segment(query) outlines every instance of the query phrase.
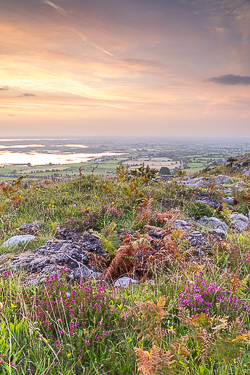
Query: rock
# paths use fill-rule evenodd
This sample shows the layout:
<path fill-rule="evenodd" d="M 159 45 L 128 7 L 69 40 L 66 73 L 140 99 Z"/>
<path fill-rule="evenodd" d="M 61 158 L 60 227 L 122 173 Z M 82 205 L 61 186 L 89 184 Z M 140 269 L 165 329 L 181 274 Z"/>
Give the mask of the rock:
<path fill-rule="evenodd" d="M 228 228 L 227 224 L 224 222 L 215 217 L 211 217 L 203 216 L 198 221 L 198 222 L 201 226 L 210 227 L 214 229 L 221 229 L 226 232 L 227 232 Z"/>
<path fill-rule="evenodd" d="M 19 229 L 22 231 L 26 231 L 31 234 L 34 234 L 43 227 L 43 224 L 39 221 L 33 221 L 35 222 L 25 224 L 20 226 Z"/>
<path fill-rule="evenodd" d="M 219 229 L 211 229 L 207 231 L 212 234 L 216 234 L 223 238 L 223 237 L 227 235 L 227 232 L 224 230 L 217 228 Z"/>
<path fill-rule="evenodd" d="M 233 165 L 232 168 L 234 170 L 240 170 L 240 167 L 237 165 Z"/>
<path fill-rule="evenodd" d="M 232 189 L 233 188 L 227 187 L 225 188 L 223 188 L 224 193 L 230 196 L 233 194 Z"/>
<path fill-rule="evenodd" d="M 225 168 L 231 168 L 232 166 L 232 162 L 226 162 L 225 166 L 227 167 Z"/>
<path fill-rule="evenodd" d="M 207 234 L 206 232 L 202 232 L 195 230 L 187 234 L 188 243 L 188 247 L 192 247 L 197 250 L 196 251 L 199 257 L 200 255 L 201 257 L 201 251 L 203 250 L 207 251 L 211 250 L 212 246 L 213 243 L 219 240 L 221 240 L 221 236 L 215 233 L 211 234 Z M 183 239 L 186 240 L 186 239 L 187 238 Z"/>
<path fill-rule="evenodd" d="M 115 288 L 116 287 L 122 287 L 126 288 L 132 284 L 134 283 L 138 283 L 138 281 L 129 277 L 123 277 L 119 279 L 114 283 Z"/>
<path fill-rule="evenodd" d="M 245 170 L 244 171 L 242 174 L 244 176 L 250 176 L 250 168 Z"/>
<path fill-rule="evenodd" d="M 232 197 L 222 197 L 222 201 L 232 206 L 233 205 L 235 204 L 235 199 Z"/>
<path fill-rule="evenodd" d="M 200 187 L 209 185 L 209 181 L 204 177 L 198 177 L 196 178 L 189 178 L 182 182 L 185 185 L 191 187 Z"/>
<path fill-rule="evenodd" d="M 249 163 L 249 162 L 245 160 L 245 161 L 240 162 L 239 165 L 241 167 L 247 166 Z"/>
<path fill-rule="evenodd" d="M 215 178 L 215 182 L 221 184 L 228 183 L 232 184 L 233 182 L 232 178 L 228 176 L 224 175 L 219 175 Z"/>
<path fill-rule="evenodd" d="M 199 202 L 205 204 L 206 204 L 215 209 L 217 209 L 221 210 L 223 207 L 221 203 L 217 200 L 212 198 L 206 197 L 205 198 L 201 198 L 194 201 L 197 202 Z"/>
<path fill-rule="evenodd" d="M 35 236 L 31 235 L 18 235 L 14 236 L 9 239 L 2 244 L 2 247 L 10 247 L 15 246 L 21 243 L 25 243 L 29 241 L 31 241 L 35 239 Z"/>
<path fill-rule="evenodd" d="M 34 252 L 29 254 L 25 253 L 15 257 L 8 263 L 8 267 L 16 271 L 25 270 L 29 275 L 26 282 L 31 282 L 36 284 L 58 273 L 58 269 L 64 268 L 68 270 L 67 279 L 73 282 L 88 278 L 92 279 L 96 277 L 100 278 L 100 274 L 97 272 L 93 272 L 88 266 L 88 253 L 85 248 L 88 248 L 90 252 L 105 255 L 107 254 L 102 251 L 99 239 L 87 233 L 83 237 L 72 233 L 68 236 L 68 240 L 54 238 L 48 241 L 42 246 L 34 250 Z M 6 264 L 2 265 L 1 270 L 6 269 Z M 62 231 L 66 236 L 66 232 Z M 28 235 L 31 237 L 36 237 Z"/>
<path fill-rule="evenodd" d="M 189 224 L 184 220 L 175 220 L 174 225 L 179 229 L 183 229 L 181 230 L 187 231 L 191 228 Z"/>
<path fill-rule="evenodd" d="M 230 217 L 230 226 L 236 230 L 241 233 L 241 232 L 246 231 L 249 229 L 249 222 L 248 217 L 245 216 L 241 214 L 231 214 Z"/>

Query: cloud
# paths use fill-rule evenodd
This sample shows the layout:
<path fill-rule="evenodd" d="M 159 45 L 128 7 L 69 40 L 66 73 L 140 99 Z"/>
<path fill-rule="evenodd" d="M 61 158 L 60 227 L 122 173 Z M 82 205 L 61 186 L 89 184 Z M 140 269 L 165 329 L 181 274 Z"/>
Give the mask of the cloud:
<path fill-rule="evenodd" d="M 31 93 L 26 93 L 20 96 L 27 97 L 33 97 L 37 96 Z"/>
<path fill-rule="evenodd" d="M 250 85 L 250 76 L 243 76 L 231 74 L 227 74 L 229 75 L 224 75 L 216 77 L 209 78 L 207 81 L 223 85 Z"/>
<path fill-rule="evenodd" d="M 91 40 L 86 36 L 81 33 L 80 33 L 73 29 L 70 29 L 74 32 L 78 34 L 81 39 L 82 39 L 84 43 L 91 45 L 98 50 L 104 53 L 113 57 L 115 57 L 112 53 L 104 49 Z"/>
<path fill-rule="evenodd" d="M 42 0 L 42 2 L 50 6 L 56 10 L 57 11 L 64 16 L 69 17 L 66 11 L 62 8 L 53 3 L 48 0 Z"/>
<path fill-rule="evenodd" d="M 2 86 L 1 88 L 0 86 L 0 90 L 3 91 L 9 91 L 10 89 L 10 87 L 8 86 Z"/>

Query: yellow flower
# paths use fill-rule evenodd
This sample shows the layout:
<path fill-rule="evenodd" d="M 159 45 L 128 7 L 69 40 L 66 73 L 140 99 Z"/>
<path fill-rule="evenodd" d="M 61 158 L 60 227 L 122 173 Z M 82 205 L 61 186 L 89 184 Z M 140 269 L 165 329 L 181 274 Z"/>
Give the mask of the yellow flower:
<path fill-rule="evenodd" d="M 54 208 L 54 205 L 52 205 L 52 208 Z"/>
<path fill-rule="evenodd" d="M 116 203 L 112 202 L 113 205 Z"/>
<path fill-rule="evenodd" d="M 20 196 L 19 194 L 19 198 L 22 198 L 21 194 Z"/>
<path fill-rule="evenodd" d="M 213 211 L 216 212 L 216 210 Z"/>
<path fill-rule="evenodd" d="M 51 204 L 48 205 L 51 206 Z"/>
<path fill-rule="evenodd" d="M 97 198 L 96 194 L 95 197 L 96 198 Z"/>
<path fill-rule="evenodd" d="M 89 210 L 89 207 L 87 207 L 87 210 Z"/>

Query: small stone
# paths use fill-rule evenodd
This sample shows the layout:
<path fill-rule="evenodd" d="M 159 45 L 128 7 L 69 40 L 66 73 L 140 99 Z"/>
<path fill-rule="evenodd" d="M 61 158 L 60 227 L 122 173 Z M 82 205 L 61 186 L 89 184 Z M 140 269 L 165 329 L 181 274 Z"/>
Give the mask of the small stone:
<path fill-rule="evenodd" d="M 115 288 L 116 287 L 122 287 L 126 288 L 132 284 L 134 283 L 138 283 L 138 281 L 129 277 L 123 277 L 119 279 L 114 283 Z"/>
<path fill-rule="evenodd" d="M 2 244 L 2 247 L 10 247 L 15 246 L 21 243 L 25 243 L 31 241 L 35 239 L 35 236 L 31 235 L 17 235 L 15 236 L 14 236 L 9 239 Z"/>

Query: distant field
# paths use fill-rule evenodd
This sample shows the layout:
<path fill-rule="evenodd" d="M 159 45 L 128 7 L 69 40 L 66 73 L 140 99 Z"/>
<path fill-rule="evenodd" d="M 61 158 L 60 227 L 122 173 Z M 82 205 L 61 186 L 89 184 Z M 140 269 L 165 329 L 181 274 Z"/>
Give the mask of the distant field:
<path fill-rule="evenodd" d="M 144 162 L 145 165 L 149 165 L 150 168 L 154 168 L 159 169 L 162 167 L 167 167 L 171 169 L 178 168 L 180 167 L 180 163 L 179 161 L 175 161 L 168 158 L 152 158 L 149 160 L 145 158 L 137 158 L 136 160 L 132 160 L 126 161 L 122 164 L 129 166 L 132 169 L 140 167 Z"/>

